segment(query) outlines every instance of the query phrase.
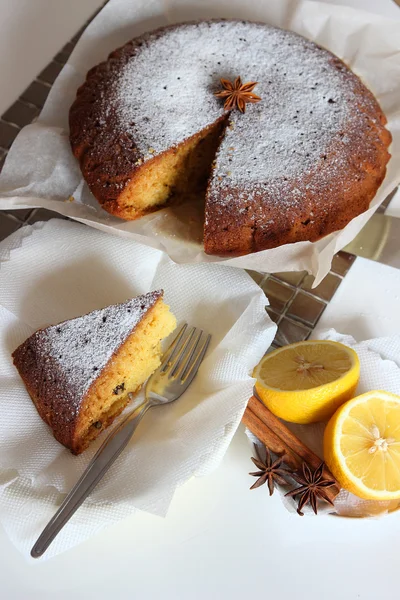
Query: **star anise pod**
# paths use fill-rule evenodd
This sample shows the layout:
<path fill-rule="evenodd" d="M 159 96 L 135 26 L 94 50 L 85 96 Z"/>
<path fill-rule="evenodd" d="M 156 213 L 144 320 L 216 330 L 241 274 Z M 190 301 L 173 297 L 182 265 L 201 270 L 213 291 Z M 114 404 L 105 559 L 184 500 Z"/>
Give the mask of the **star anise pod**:
<path fill-rule="evenodd" d="M 252 92 L 252 91 L 258 82 L 249 82 L 242 84 L 240 77 L 237 77 L 233 83 L 226 79 L 219 79 L 224 89 L 215 93 L 215 96 L 221 98 L 226 98 L 224 105 L 224 110 L 231 110 L 237 107 L 243 114 L 245 111 L 246 103 L 254 103 L 258 102 L 262 99 Z"/>
<path fill-rule="evenodd" d="M 269 494 L 273 494 L 275 482 L 284 485 L 288 485 L 284 475 L 291 475 L 290 471 L 281 467 L 284 457 L 279 457 L 273 462 L 269 449 L 266 446 L 266 457 L 265 462 L 260 456 L 257 445 L 254 444 L 255 451 L 257 458 L 251 457 L 252 461 L 260 471 L 250 473 L 248 474 L 259 478 L 249 489 L 254 489 L 268 482 Z"/>
<path fill-rule="evenodd" d="M 324 478 L 323 473 L 324 464 L 323 461 L 313 473 L 307 463 L 303 463 L 301 473 L 292 472 L 291 477 L 297 481 L 301 486 L 287 493 L 286 496 L 295 497 L 299 495 L 297 513 L 301 516 L 303 516 L 302 508 L 309 503 L 311 506 L 315 514 L 317 514 L 317 500 L 320 499 L 324 500 L 333 506 L 333 503 L 327 495 L 324 489 L 336 485 L 336 481 Z"/>

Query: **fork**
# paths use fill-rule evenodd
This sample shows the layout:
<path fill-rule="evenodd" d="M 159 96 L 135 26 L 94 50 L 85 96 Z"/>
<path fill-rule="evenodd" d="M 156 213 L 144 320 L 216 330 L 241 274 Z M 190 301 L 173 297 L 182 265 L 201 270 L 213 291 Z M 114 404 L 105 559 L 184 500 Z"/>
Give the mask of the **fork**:
<path fill-rule="evenodd" d="M 109 434 L 74 487 L 67 496 L 34 545 L 31 551 L 31 557 L 36 558 L 42 556 L 55 538 L 79 507 L 96 486 L 127 445 L 142 418 L 151 407 L 158 406 L 170 403 L 178 399 L 188 387 L 194 378 L 206 353 L 211 337 L 196 327 L 189 327 L 185 322 L 172 343 L 164 354 L 161 365 L 148 380 L 145 389 L 145 400 L 123 419 L 119 425 Z"/>

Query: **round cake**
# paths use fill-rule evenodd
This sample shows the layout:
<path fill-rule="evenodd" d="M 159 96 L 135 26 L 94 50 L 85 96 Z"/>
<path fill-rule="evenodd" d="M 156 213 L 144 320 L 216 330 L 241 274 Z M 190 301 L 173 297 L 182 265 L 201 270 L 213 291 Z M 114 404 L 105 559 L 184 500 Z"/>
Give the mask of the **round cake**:
<path fill-rule="evenodd" d="M 164 207 L 201 197 L 205 199 L 204 240 L 205 253 L 223 256 L 241 255 L 303 240 L 315 241 L 331 232 L 341 229 L 352 219 L 367 209 L 385 175 L 391 134 L 385 129 L 386 119 L 374 96 L 340 59 L 297 34 L 259 23 L 217 20 L 175 25 L 144 34 L 112 53 L 107 60 L 90 70 L 70 110 L 70 141 L 86 182 L 103 208 L 111 214 L 127 220 L 136 219 Z M 239 76 L 242 83 L 258 83 L 247 87 L 262 100 L 246 104 L 244 113 L 231 104 L 225 111 L 224 99 L 215 95 L 226 86 L 233 86 Z"/>

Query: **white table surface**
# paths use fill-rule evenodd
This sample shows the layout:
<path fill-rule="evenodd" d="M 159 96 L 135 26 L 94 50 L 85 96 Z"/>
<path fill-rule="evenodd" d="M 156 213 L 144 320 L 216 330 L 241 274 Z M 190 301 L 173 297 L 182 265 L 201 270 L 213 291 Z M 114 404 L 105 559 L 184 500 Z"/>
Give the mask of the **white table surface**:
<path fill-rule="evenodd" d="M 88 599 L 184 599 L 192 600 L 235 599 L 260 596 L 282 600 L 291 598 L 312 600 L 397 598 L 398 584 L 398 542 L 400 531 L 400 516 L 396 514 L 377 520 L 354 520 L 329 517 L 301 518 L 286 511 L 277 495 L 269 498 L 265 487 L 248 492 L 252 479 L 247 474 L 252 466 L 250 459 L 251 450 L 242 428 L 237 433 L 221 467 L 208 477 L 191 481 L 178 491 L 166 520 L 141 513 L 112 527 L 78 547 L 49 561 L 28 564 L 0 530 L 0 597 L 5 600 Z M 32 79 L 100 3 L 96 0 L 11 0 L 0 0 L 0 75 L 2 82 L 6 72 L 8 85 L 0 89 L 0 113 Z M 12 56 L 12 49 L 17 42 L 11 33 L 12 26 L 30 35 L 26 23 L 35 16 L 38 5 L 42 10 L 43 22 L 35 21 L 35 44 L 30 48 L 29 67 L 25 63 L 27 54 Z M 335 4 L 347 4 L 400 19 L 400 11 L 391 0 L 336 0 Z M 353 296 L 346 312 L 350 323 L 361 311 Z M 351 270 L 341 295 L 348 297 L 352 287 Z M 363 331 L 355 332 L 353 323 L 353 335 L 362 339 Z M 52 31 L 47 30 L 49 21 L 54 25 Z M 47 36 L 41 36 L 41 27 Z"/>
<path fill-rule="evenodd" d="M 400 289 L 400 269 L 378 263 L 364 258 L 358 257 L 319 320 L 312 337 L 317 337 L 318 332 L 331 328 L 335 328 L 338 332 L 351 335 L 358 341 L 381 337 L 389 336 L 400 333 L 400 313 L 399 309 Z M 399 247 L 400 240 L 397 241 Z"/>
<path fill-rule="evenodd" d="M 144 514 L 124 521 L 69 552 L 48 561 L 27 565 L 13 547 L 3 538 L 0 543 L 1 573 L 0 587 L 1 597 L 7 600 L 87 599 L 194 600 L 217 600 L 251 598 L 311 600 L 375 600 L 379 598 L 395 599 L 398 586 L 398 542 L 400 531 L 400 516 L 396 514 L 377 520 L 340 519 L 333 517 L 302 518 L 287 512 L 276 494 L 269 499 L 265 486 L 249 493 L 250 447 L 241 429 L 236 435 L 220 469 L 206 478 L 191 481 L 177 493 L 167 519 L 159 519 Z"/>
<path fill-rule="evenodd" d="M 90 16 L 103 4 L 103 0 L 0 0 L 0 80 L 2 84 L 0 90 L 0 116 L 8 108 L 60 50 L 77 32 Z"/>

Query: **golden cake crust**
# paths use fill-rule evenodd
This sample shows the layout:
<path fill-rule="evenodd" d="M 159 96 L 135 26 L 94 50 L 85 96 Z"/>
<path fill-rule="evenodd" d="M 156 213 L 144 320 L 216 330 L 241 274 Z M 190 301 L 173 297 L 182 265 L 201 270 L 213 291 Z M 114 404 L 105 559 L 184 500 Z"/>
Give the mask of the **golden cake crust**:
<path fill-rule="evenodd" d="M 219 20 L 170 26 L 141 36 L 112 53 L 107 60 L 90 70 L 70 111 L 70 137 L 72 149 L 80 164 L 83 175 L 95 197 L 107 212 L 125 219 L 136 218 L 160 207 L 156 206 L 133 214 L 129 210 L 126 191 L 136 177 L 158 167 L 166 157 L 225 117 L 222 102 L 213 96 L 220 77 L 235 76 L 259 81 L 256 91 L 263 101 L 249 107 L 244 116 L 235 110 L 229 114 L 208 182 L 205 213 L 204 246 L 206 253 L 223 256 L 235 256 L 305 240 L 313 241 L 342 228 L 353 218 L 366 210 L 385 176 L 391 136 L 385 127 L 386 119 L 374 96 L 339 58 L 292 32 L 286 32 L 258 23 Z M 193 78 L 184 80 L 189 68 Z M 194 95 L 183 96 L 188 88 Z M 168 61 L 173 65 L 166 74 Z"/>

